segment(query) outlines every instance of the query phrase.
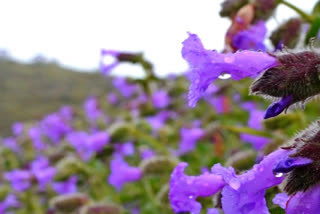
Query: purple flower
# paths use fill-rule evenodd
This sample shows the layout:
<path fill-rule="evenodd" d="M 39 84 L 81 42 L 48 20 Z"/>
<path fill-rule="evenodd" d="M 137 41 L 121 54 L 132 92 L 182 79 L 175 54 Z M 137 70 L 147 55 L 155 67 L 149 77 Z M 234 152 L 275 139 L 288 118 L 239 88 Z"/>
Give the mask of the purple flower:
<path fill-rule="evenodd" d="M 29 132 L 29 137 L 32 139 L 33 145 L 34 146 L 36 150 L 40 151 L 45 149 L 46 148 L 46 144 L 43 142 L 42 137 L 42 133 L 41 129 L 37 126 L 33 126 L 35 127 L 30 128 L 28 134 Z"/>
<path fill-rule="evenodd" d="M 286 205 L 289 199 L 289 196 L 285 193 L 278 193 L 273 199 L 272 201 L 273 203 L 278 205 L 282 208 L 285 209 L 286 207 Z"/>
<path fill-rule="evenodd" d="M 110 138 L 107 132 L 103 131 L 99 132 L 97 132 L 89 136 L 87 140 L 87 149 L 96 152 L 100 152 L 103 148 L 104 146 L 108 144 Z"/>
<path fill-rule="evenodd" d="M 207 212 L 207 214 L 220 214 L 219 210 L 215 208 L 209 208 Z"/>
<path fill-rule="evenodd" d="M 24 128 L 24 127 L 23 123 L 19 122 L 17 122 L 13 124 L 12 127 L 12 131 L 15 136 L 19 136 L 23 134 Z"/>
<path fill-rule="evenodd" d="M 111 72 L 111 70 L 119 64 L 119 62 L 117 59 L 118 55 L 119 57 L 120 52 L 112 50 L 108 50 L 102 49 L 101 52 L 100 68 L 103 74 L 106 76 Z"/>
<path fill-rule="evenodd" d="M 142 170 L 137 167 L 133 167 L 128 165 L 125 161 L 121 155 L 115 155 L 110 164 L 111 173 L 108 179 L 108 182 L 113 186 L 119 191 L 120 191 L 122 187 L 125 183 L 137 181 L 142 177 Z"/>
<path fill-rule="evenodd" d="M 116 93 L 112 92 L 108 94 L 107 97 L 107 101 L 112 105 L 113 105 L 117 104 L 119 100 L 118 99 L 118 95 L 117 97 Z"/>
<path fill-rule="evenodd" d="M 311 214 L 319 213 L 320 207 L 319 199 L 320 197 L 320 186 L 318 183 L 317 185 L 310 188 L 307 191 L 303 192 L 302 191 L 298 192 L 290 198 L 287 202 L 286 210 L 286 214 L 294 214 L 298 213 Z"/>
<path fill-rule="evenodd" d="M 64 106 L 62 107 L 61 107 L 59 111 L 59 115 L 64 119 L 62 120 L 70 121 L 72 120 L 74 116 L 74 112 L 71 106 Z"/>
<path fill-rule="evenodd" d="M 125 156 L 130 156 L 134 154 L 135 150 L 134 146 L 132 142 L 129 142 L 125 143 L 121 143 L 115 144 L 115 149 L 117 153 L 122 155 Z"/>
<path fill-rule="evenodd" d="M 177 156 L 182 155 L 191 151 L 195 149 L 196 144 L 198 140 L 202 138 L 205 133 L 201 128 L 190 128 L 192 129 L 186 128 L 181 128 L 180 133 L 181 139 L 179 144 L 179 148 L 177 152 Z"/>
<path fill-rule="evenodd" d="M 103 115 L 103 113 L 100 108 L 99 105 L 97 97 L 91 96 L 89 97 L 88 97 L 83 106 L 86 114 L 87 119 L 92 123 L 96 122 L 97 119 Z"/>
<path fill-rule="evenodd" d="M 258 136 L 249 134 L 241 134 L 240 137 L 242 141 L 247 142 L 248 142 L 253 145 L 253 147 L 257 150 L 259 150 L 263 148 L 266 144 L 270 142 L 270 139 L 265 137 Z M 253 108 L 249 110 L 250 112 L 250 116 L 248 121 L 248 125 L 249 127 L 254 129 L 261 130 L 263 129 L 262 123 L 264 112 L 256 109 L 256 108 L 252 106 Z"/>
<path fill-rule="evenodd" d="M 263 71 L 278 64 L 276 59 L 266 53 L 250 51 L 245 51 L 233 53 L 220 54 L 219 52 L 204 49 L 204 48 L 199 38 L 194 34 L 189 34 L 189 38 L 183 42 L 182 56 L 190 64 L 190 71 L 189 76 L 191 84 L 188 97 L 190 106 L 194 107 L 199 99 L 202 97 L 209 85 L 221 75 L 228 72 L 234 80 L 239 80 L 248 77 L 256 78 Z"/>
<path fill-rule="evenodd" d="M 56 182 L 52 183 L 52 186 L 55 192 L 61 195 L 66 194 L 74 193 L 77 192 L 77 176 L 70 176 L 68 180 L 61 182 Z"/>
<path fill-rule="evenodd" d="M 143 160 L 148 159 L 149 159 L 155 156 L 155 152 L 151 149 L 147 148 L 142 148 L 140 152 L 141 153 L 141 157 Z"/>
<path fill-rule="evenodd" d="M 199 214 L 201 210 L 201 204 L 196 201 L 197 197 L 207 197 L 212 195 L 219 191 L 225 184 L 224 180 L 221 176 L 208 173 L 205 173 L 199 176 L 189 176 L 184 174 L 184 169 L 189 165 L 186 163 L 181 163 L 176 166 L 171 176 L 170 183 L 169 198 L 172 208 L 175 213 L 184 212 L 189 212 L 195 214 Z"/>
<path fill-rule="evenodd" d="M 312 163 L 313 162 L 312 160 L 308 158 L 299 157 L 295 157 L 285 156 L 287 157 L 283 157 L 274 167 L 274 170 L 273 168 L 274 173 L 287 173 L 298 167 L 307 165 Z M 291 152 L 290 154 L 292 154 Z"/>
<path fill-rule="evenodd" d="M 14 194 L 11 193 L 7 195 L 5 199 L 0 202 L 0 214 L 4 214 L 8 213 L 5 211 L 9 208 L 14 207 L 12 208 L 17 208 L 21 206 L 20 202 L 19 202 Z"/>
<path fill-rule="evenodd" d="M 167 111 L 162 111 L 157 114 L 153 116 L 148 116 L 146 119 L 154 131 L 156 131 L 164 126 L 167 120 L 170 116 L 170 113 Z"/>
<path fill-rule="evenodd" d="M 69 124 L 66 123 L 59 114 L 55 113 L 53 114 L 48 115 L 41 121 L 40 126 L 44 134 L 54 143 L 58 143 L 64 135 L 71 131 L 72 129 Z"/>
<path fill-rule="evenodd" d="M 130 84 L 125 80 L 127 79 L 120 77 L 118 77 L 113 80 L 113 86 L 118 89 L 118 90 L 121 94 L 123 96 L 126 98 L 128 98 L 132 96 L 137 90 L 138 89 L 136 85 Z"/>
<path fill-rule="evenodd" d="M 167 107 L 170 103 L 170 97 L 168 96 L 167 92 L 163 90 L 160 90 L 156 92 L 152 95 L 152 101 L 155 108 L 163 108 Z"/>
<path fill-rule="evenodd" d="M 283 180 L 283 176 L 273 175 L 273 167 L 276 162 L 282 157 L 286 156 L 289 152 L 288 150 L 284 150 L 280 149 L 272 153 L 267 156 L 258 164 L 254 165 L 252 169 L 245 173 L 237 176 L 232 168 L 227 169 L 222 167 L 220 164 L 217 164 L 212 167 L 212 173 L 214 174 L 221 175 L 227 184 L 222 191 L 222 207 L 225 213 L 228 214 L 240 213 L 253 214 L 259 213 L 260 214 L 269 214 L 264 195 L 267 189 L 273 186 L 280 184 Z"/>
<path fill-rule="evenodd" d="M 208 101 L 215 109 L 218 114 L 222 114 L 227 112 L 229 111 L 228 104 L 228 97 L 227 97 L 223 95 L 219 95 L 221 96 L 216 96 L 208 99 Z"/>
<path fill-rule="evenodd" d="M 31 180 L 32 176 L 31 172 L 27 170 L 23 170 L 15 169 L 15 170 L 8 172 L 4 173 L 4 177 L 6 180 L 10 182 L 13 189 L 19 192 L 22 192 L 29 188 L 31 185 Z"/>
<path fill-rule="evenodd" d="M 53 178 L 54 177 L 56 173 L 56 169 L 53 167 L 51 167 L 49 162 L 48 159 L 47 159 L 43 157 L 39 157 L 31 163 L 31 172 L 35 177 L 37 179 L 39 188 L 40 190 L 44 190 L 47 184 L 52 182 Z"/>
<path fill-rule="evenodd" d="M 267 30 L 266 26 L 264 21 L 259 21 L 254 25 L 250 26 L 249 29 L 238 32 L 232 39 L 232 44 L 235 48 L 237 50 L 260 50 L 265 51 L 266 49 L 265 45 L 263 43 L 266 36 Z"/>
<path fill-rule="evenodd" d="M 6 137 L 8 138 L 4 138 L 3 141 L 3 145 L 8 148 L 17 153 L 20 153 L 21 152 L 21 148 L 20 147 L 17 143 L 15 138 L 13 137 Z"/>

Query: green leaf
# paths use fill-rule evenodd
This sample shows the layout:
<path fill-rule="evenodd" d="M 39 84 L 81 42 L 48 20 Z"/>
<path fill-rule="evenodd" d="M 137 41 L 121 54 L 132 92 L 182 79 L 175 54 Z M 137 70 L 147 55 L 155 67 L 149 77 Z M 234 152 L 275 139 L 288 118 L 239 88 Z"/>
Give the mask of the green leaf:
<path fill-rule="evenodd" d="M 319 29 L 320 29 L 320 15 L 317 11 L 317 13 L 314 17 L 314 20 L 308 32 L 307 33 L 305 40 L 305 43 L 306 45 L 310 43 L 310 39 L 314 37 L 317 37 Z"/>

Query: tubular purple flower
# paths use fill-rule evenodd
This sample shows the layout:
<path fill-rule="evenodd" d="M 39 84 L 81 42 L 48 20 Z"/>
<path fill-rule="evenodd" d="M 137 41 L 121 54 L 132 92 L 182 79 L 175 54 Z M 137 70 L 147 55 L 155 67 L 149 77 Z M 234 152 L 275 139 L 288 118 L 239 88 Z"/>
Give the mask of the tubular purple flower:
<path fill-rule="evenodd" d="M 285 209 L 288 201 L 290 197 L 285 193 L 278 193 L 273 199 L 272 201 L 273 203 L 278 205 L 282 208 Z"/>
<path fill-rule="evenodd" d="M 123 97 L 127 98 L 131 97 L 137 90 L 139 88 L 135 85 L 128 83 L 126 79 L 122 77 L 118 77 L 113 80 L 113 86 L 120 92 Z"/>
<path fill-rule="evenodd" d="M 232 39 L 232 43 L 233 47 L 237 50 L 257 50 L 266 51 L 266 47 L 265 47 L 264 43 L 263 43 L 266 37 L 267 29 L 264 21 L 259 21 L 254 25 L 250 26 L 249 29 L 241 31 L 235 35 Z"/>
<path fill-rule="evenodd" d="M 290 151 L 280 149 L 265 157 L 259 164 L 254 165 L 252 169 L 245 173 L 237 176 L 232 168 L 227 169 L 222 167 L 220 164 L 217 164 L 212 167 L 212 173 L 217 175 L 221 175 L 227 184 L 222 191 L 222 207 L 225 214 L 243 213 L 250 214 L 269 214 L 268 208 L 266 204 L 266 201 L 264 196 L 267 189 L 271 187 L 279 184 L 283 181 L 284 177 L 275 176 L 273 173 L 273 166 L 279 158 L 287 155 Z"/>
<path fill-rule="evenodd" d="M 119 191 L 123 188 L 122 187 L 125 183 L 137 181 L 141 179 L 142 175 L 142 170 L 137 167 L 135 167 L 129 166 L 127 162 L 125 162 L 125 161 L 121 155 L 115 155 L 113 159 L 111 160 L 110 165 L 111 173 L 107 181 Z"/>
<path fill-rule="evenodd" d="M 27 170 L 21 170 L 17 169 L 12 171 L 4 173 L 4 179 L 5 179 L 10 182 L 13 189 L 19 192 L 22 192 L 31 187 L 31 180 L 32 176 L 31 172 Z"/>
<path fill-rule="evenodd" d="M 197 197 L 207 197 L 212 195 L 219 191 L 225 184 L 221 176 L 208 173 L 205 173 L 199 176 L 189 176 L 184 174 L 184 169 L 189 165 L 183 162 L 177 165 L 173 172 L 171 176 L 170 183 L 169 198 L 172 208 L 175 213 L 184 212 L 189 212 L 195 214 L 199 214 L 201 210 L 201 204 L 196 201 Z"/>
<path fill-rule="evenodd" d="M 76 193 L 77 191 L 77 176 L 69 176 L 71 177 L 67 180 L 62 182 L 56 182 L 52 183 L 52 187 L 56 193 L 60 194 L 61 195 L 65 194 Z"/>
<path fill-rule="evenodd" d="M 248 77 L 256 78 L 263 71 L 278 64 L 276 58 L 266 53 L 250 51 L 245 51 L 233 53 L 220 54 L 219 52 L 204 49 L 204 48 L 199 38 L 194 34 L 189 34 L 189 37 L 183 42 L 182 55 L 184 59 L 188 62 L 190 67 L 189 78 L 191 83 L 188 96 L 189 106 L 194 107 L 199 99 L 202 97 L 208 86 L 222 74 L 227 73 L 235 80 L 239 80 Z"/>
<path fill-rule="evenodd" d="M 191 128 L 191 129 L 183 127 L 180 131 L 181 141 L 180 139 L 179 148 L 177 152 L 176 152 L 178 156 L 189 152 L 195 149 L 196 144 L 199 139 L 201 139 L 205 133 L 205 131 L 200 128 Z"/>
<path fill-rule="evenodd" d="M 153 93 L 152 97 L 152 101 L 155 108 L 163 108 L 167 107 L 170 103 L 170 98 L 166 91 L 162 90 L 160 90 Z"/>
<path fill-rule="evenodd" d="M 312 163 L 312 160 L 308 158 L 298 157 L 291 157 L 287 156 L 287 157 L 281 160 L 274 166 L 273 171 L 275 173 L 287 173 L 293 170 L 294 168 L 307 165 Z"/>
<path fill-rule="evenodd" d="M 101 52 L 100 68 L 103 74 L 106 76 L 110 73 L 112 69 L 116 67 L 119 63 L 119 62 L 117 59 L 118 55 L 119 57 L 120 52 L 112 50 L 108 50 L 102 49 Z"/>
<path fill-rule="evenodd" d="M 320 184 L 317 184 L 317 185 L 311 188 L 304 192 L 298 192 L 290 198 L 287 202 L 286 210 L 286 214 L 294 214 L 299 213 L 310 214 L 314 214 L 319 213 L 320 207 L 319 199 L 320 197 Z"/>

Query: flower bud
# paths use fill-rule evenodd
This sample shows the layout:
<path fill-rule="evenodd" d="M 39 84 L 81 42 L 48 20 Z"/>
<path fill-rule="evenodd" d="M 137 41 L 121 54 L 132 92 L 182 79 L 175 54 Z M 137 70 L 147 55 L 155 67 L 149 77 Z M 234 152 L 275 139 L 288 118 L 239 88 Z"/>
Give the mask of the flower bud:
<path fill-rule="evenodd" d="M 157 156 L 147 159 L 143 160 L 140 164 L 139 168 L 142 170 L 144 175 L 151 174 L 161 174 L 165 172 L 169 172 L 168 173 L 172 171 L 177 162 L 177 160 L 173 159 L 174 158 Z"/>
<path fill-rule="evenodd" d="M 278 1 L 276 0 L 256 0 L 254 1 L 255 11 L 255 20 L 267 20 L 273 13 L 278 4 Z"/>
<path fill-rule="evenodd" d="M 281 100 L 272 104 L 271 104 L 266 112 L 265 119 L 279 115 L 283 111 L 287 109 L 292 105 L 296 103 L 303 103 L 313 97 L 320 93 L 320 55 L 314 51 L 304 51 L 296 53 L 289 53 L 276 56 L 278 63 L 279 64 L 268 69 L 251 84 L 251 93 L 254 94 L 263 95 L 274 98 Z"/>
<path fill-rule="evenodd" d="M 320 122 L 313 124 L 310 127 L 294 138 L 294 141 L 290 147 L 284 149 L 293 149 L 292 153 L 286 158 L 278 162 L 273 170 L 276 172 L 286 173 L 289 172 L 287 179 L 286 185 L 284 189 L 288 194 L 293 194 L 299 191 L 305 191 L 312 187 L 320 182 Z"/>
<path fill-rule="evenodd" d="M 301 30 L 302 23 L 300 19 L 298 18 L 294 18 L 290 19 L 286 22 L 278 27 L 276 30 L 272 32 L 270 39 L 273 45 L 277 48 L 281 47 L 283 45 L 289 48 L 294 48 L 298 42 Z"/>
<path fill-rule="evenodd" d="M 249 3 L 249 0 L 226 0 L 221 4 L 221 8 L 220 15 L 222 17 L 232 17 L 240 8 Z"/>
<path fill-rule="evenodd" d="M 78 210 L 84 205 L 88 203 L 90 199 L 89 198 L 88 196 L 80 193 L 75 193 L 77 194 L 72 194 L 59 196 L 55 197 L 49 202 L 50 206 L 53 210 L 58 212 L 61 213 L 72 213 Z"/>

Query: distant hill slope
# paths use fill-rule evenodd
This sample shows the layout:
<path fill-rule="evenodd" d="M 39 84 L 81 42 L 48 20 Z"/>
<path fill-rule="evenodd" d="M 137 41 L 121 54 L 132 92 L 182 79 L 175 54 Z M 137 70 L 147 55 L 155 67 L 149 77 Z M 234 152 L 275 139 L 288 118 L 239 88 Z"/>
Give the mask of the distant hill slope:
<path fill-rule="evenodd" d="M 41 118 L 46 114 L 57 110 L 63 104 L 81 105 L 87 96 L 93 94 L 100 94 L 111 88 L 110 86 L 100 73 L 96 72 L 76 72 L 62 67 L 54 63 L 45 63 L 23 64 L 10 60 L 6 60 L 0 59 L 0 135 L 8 135 L 12 123 L 16 121 L 26 121 Z"/>

